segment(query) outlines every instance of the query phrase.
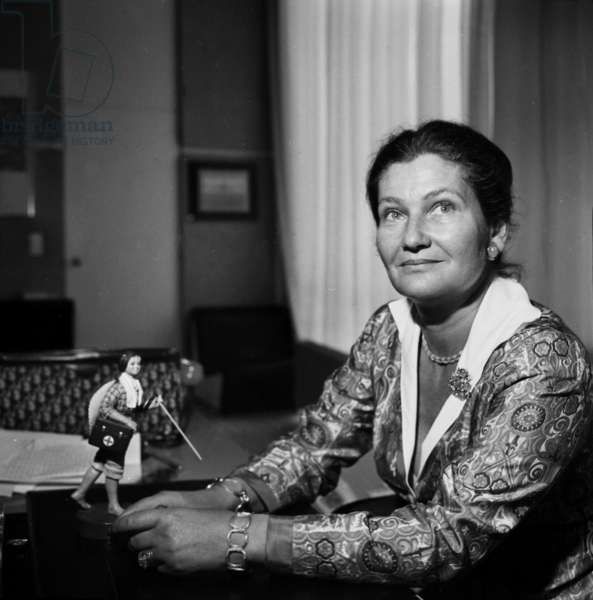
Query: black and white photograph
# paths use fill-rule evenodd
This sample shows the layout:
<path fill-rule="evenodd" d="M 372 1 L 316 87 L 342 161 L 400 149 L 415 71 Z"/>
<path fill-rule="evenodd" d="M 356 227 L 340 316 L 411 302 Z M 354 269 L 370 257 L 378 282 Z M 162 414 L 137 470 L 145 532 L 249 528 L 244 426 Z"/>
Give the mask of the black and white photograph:
<path fill-rule="evenodd" d="M 593 0 L 0 0 L 0 599 L 193 600 L 197 599 L 593 600 Z"/>

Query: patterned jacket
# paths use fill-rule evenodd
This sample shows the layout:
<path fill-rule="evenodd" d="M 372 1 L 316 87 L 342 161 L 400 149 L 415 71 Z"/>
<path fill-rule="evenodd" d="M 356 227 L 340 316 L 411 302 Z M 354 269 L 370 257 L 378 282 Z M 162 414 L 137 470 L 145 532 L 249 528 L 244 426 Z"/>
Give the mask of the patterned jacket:
<path fill-rule="evenodd" d="M 491 352 L 475 385 L 462 405 L 458 416 L 433 447 L 413 488 L 409 485 L 402 458 L 401 343 L 396 322 L 387 305 L 372 315 L 344 365 L 327 380 L 319 402 L 303 411 L 298 429 L 271 445 L 266 452 L 232 474 L 248 482 L 271 512 L 300 501 L 310 501 L 334 488 L 342 470 L 373 448 L 378 473 L 391 488 L 402 506 L 387 516 L 375 516 L 365 512 L 291 517 L 271 516 L 267 544 L 275 555 L 272 561 L 301 575 L 397 584 L 415 588 L 430 588 L 443 582 L 476 580 L 495 597 L 510 590 L 509 598 L 593 598 L 593 533 L 592 382 L 590 362 L 582 344 L 554 313 L 542 307 L 540 317 L 523 325 Z"/>
<path fill-rule="evenodd" d="M 110 417 L 110 413 L 114 409 L 122 414 L 126 416 L 134 416 L 135 409 L 127 407 L 127 398 L 126 391 L 122 384 L 118 381 L 114 381 L 110 388 L 108 389 L 101 402 L 98 415 L 99 417 L 104 419 Z"/>

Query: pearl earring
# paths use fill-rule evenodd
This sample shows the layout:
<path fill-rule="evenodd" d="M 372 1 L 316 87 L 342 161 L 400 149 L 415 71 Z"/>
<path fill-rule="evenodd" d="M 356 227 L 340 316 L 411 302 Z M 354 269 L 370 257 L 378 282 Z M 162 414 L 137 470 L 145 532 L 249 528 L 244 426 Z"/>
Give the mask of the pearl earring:
<path fill-rule="evenodd" d="M 496 259 L 499 253 L 498 249 L 494 244 L 490 244 L 487 248 L 487 250 L 488 260 L 493 261 Z"/>

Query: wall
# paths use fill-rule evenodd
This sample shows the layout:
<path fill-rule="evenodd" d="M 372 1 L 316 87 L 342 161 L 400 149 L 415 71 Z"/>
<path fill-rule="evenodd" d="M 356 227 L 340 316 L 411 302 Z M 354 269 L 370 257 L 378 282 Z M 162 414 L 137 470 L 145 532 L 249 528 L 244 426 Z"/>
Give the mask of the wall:
<path fill-rule="evenodd" d="M 62 0 L 63 30 L 67 33 L 63 46 L 78 51 L 63 53 L 64 97 L 67 119 L 102 128 L 106 122 L 113 129 L 86 136 L 111 142 L 88 145 L 73 142 L 85 136 L 70 130 L 65 139 L 66 291 L 77 304 L 77 346 L 180 345 L 179 321 L 191 306 L 271 303 L 279 298 L 279 275 L 275 222 L 269 124 L 265 1 L 204 0 L 178 3 L 182 12 L 178 23 L 181 93 L 179 128 L 183 157 L 178 159 L 176 142 L 175 1 Z M 256 164 L 257 218 L 249 221 L 194 221 L 186 216 L 184 159 L 244 160 Z M 94 57 L 93 71 L 84 92 L 80 86 L 81 64 L 87 54 Z M 114 80 L 109 89 L 110 61 Z"/>
<path fill-rule="evenodd" d="M 30 153 L 29 170 L 35 197 L 35 218 L 5 217 L 0 219 L 0 295 L 3 299 L 31 296 L 40 297 L 62 297 L 64 287 L 63 266 L 62 173 L 62 153 L 60 149 L 44 148 Z M 41 244 L 37 246 L 30 236 L 40 236 Z"/>
<path fill-rule="evenodd" d="M 58 55 L 53 33 L 59 19 L 56 8 L 46 2 L 0 5 L 0 38 L 3 44 L 0 56 L 0 116 L 2 123 L 0 130 L 0 170 L 27 172 L 35 201 L 35 215 L 31 218 L 23 216 L 3 216 L 0 221 L 0 298 L 14 298 L 29 295 L 62 296 L 64 289 L 63 267 L 62 172 L 62 154 L 60 144 L 44 138 L 44 128 L 38 127 L 41 120 L 54 119 L 55 109 L 59 104 L 56 98 L 47 93 L 50 81 L 59 82 L 59 70 L 54 70 L 54 60 Z M 35 123 L 36 128 L 15 135 L 15 126 Z M 31 244 L 31 235 L 41 240 L 41 244 Z M 0 203 L 11 202 L 6 198 L 0 198 Z M 11 98 L 5 105 L 4 98 Z"/>
<path fill-rule="evenodd" d="M 71 126 L 65 138 L 65 247 L 69 265 L 66 278 L 66 291 L 76 302 L 76 345 L 81 346 L 113 347 L 178 345 L 179 338 L 177 183 L 175 127 L 174 42 L 174 1 L 167 0 L 62 0 L 63 44 L 64 109 Z"/>
<path fill-rule="evenodd" d="M 495 71 L 495 139 L 508 154 L 515 172 L 515 200 L 517 228 L 513 233 L 512 258 L 525 267 L 524 283 L 532 297 L 556 311 L 589 347 L 593 347 L 593 290 L 591 283 L 593 268 L 593 244 L 591 226 L 593 187 L 593 148 L 591 141 L 593 134 L 593 45 L 590 33 L 593 27 L 593 4 L 587 0 L 564 2 L 498 0 L 496 16 Z"/>
<path fill-rule="evenodd" d="M 192 306 L 248 305 L 273 303 L 279 299 L 279 262 L 272 173 L 267 42 L 267 0 L 240 2 L 234 0 L 183 0 L 179 3 L 178 26 L 179 36 L 180 134 L 186 160 L 235 161 L 253 163 L 256 172 L 255 201 L 257 216 L 252 220 L 220 220 L 198 221 L 187 215 L 188 197 L 182 192 L 183 237 L 182 248 L 182 310 L 185 315 Z M 183 163 L 181 180 L 186 183 Z"/>

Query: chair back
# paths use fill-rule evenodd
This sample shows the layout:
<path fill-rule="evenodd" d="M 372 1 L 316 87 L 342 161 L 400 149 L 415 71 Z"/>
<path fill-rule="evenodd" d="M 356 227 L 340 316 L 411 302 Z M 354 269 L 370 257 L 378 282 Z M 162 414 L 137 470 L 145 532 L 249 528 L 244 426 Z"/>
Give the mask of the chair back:
<path fill-rule="evenodd" d="M 206 374 L 224 371 L 231 367 L 263 364 L 268 362 L 291 358 L 294 352 L 294 337 L 291 317 L 288 308 L 281 306 L 247 306 L 243 307 L 210 307 L 193 309 L 190 314 L 190 355 L 201 363 Z"/>

